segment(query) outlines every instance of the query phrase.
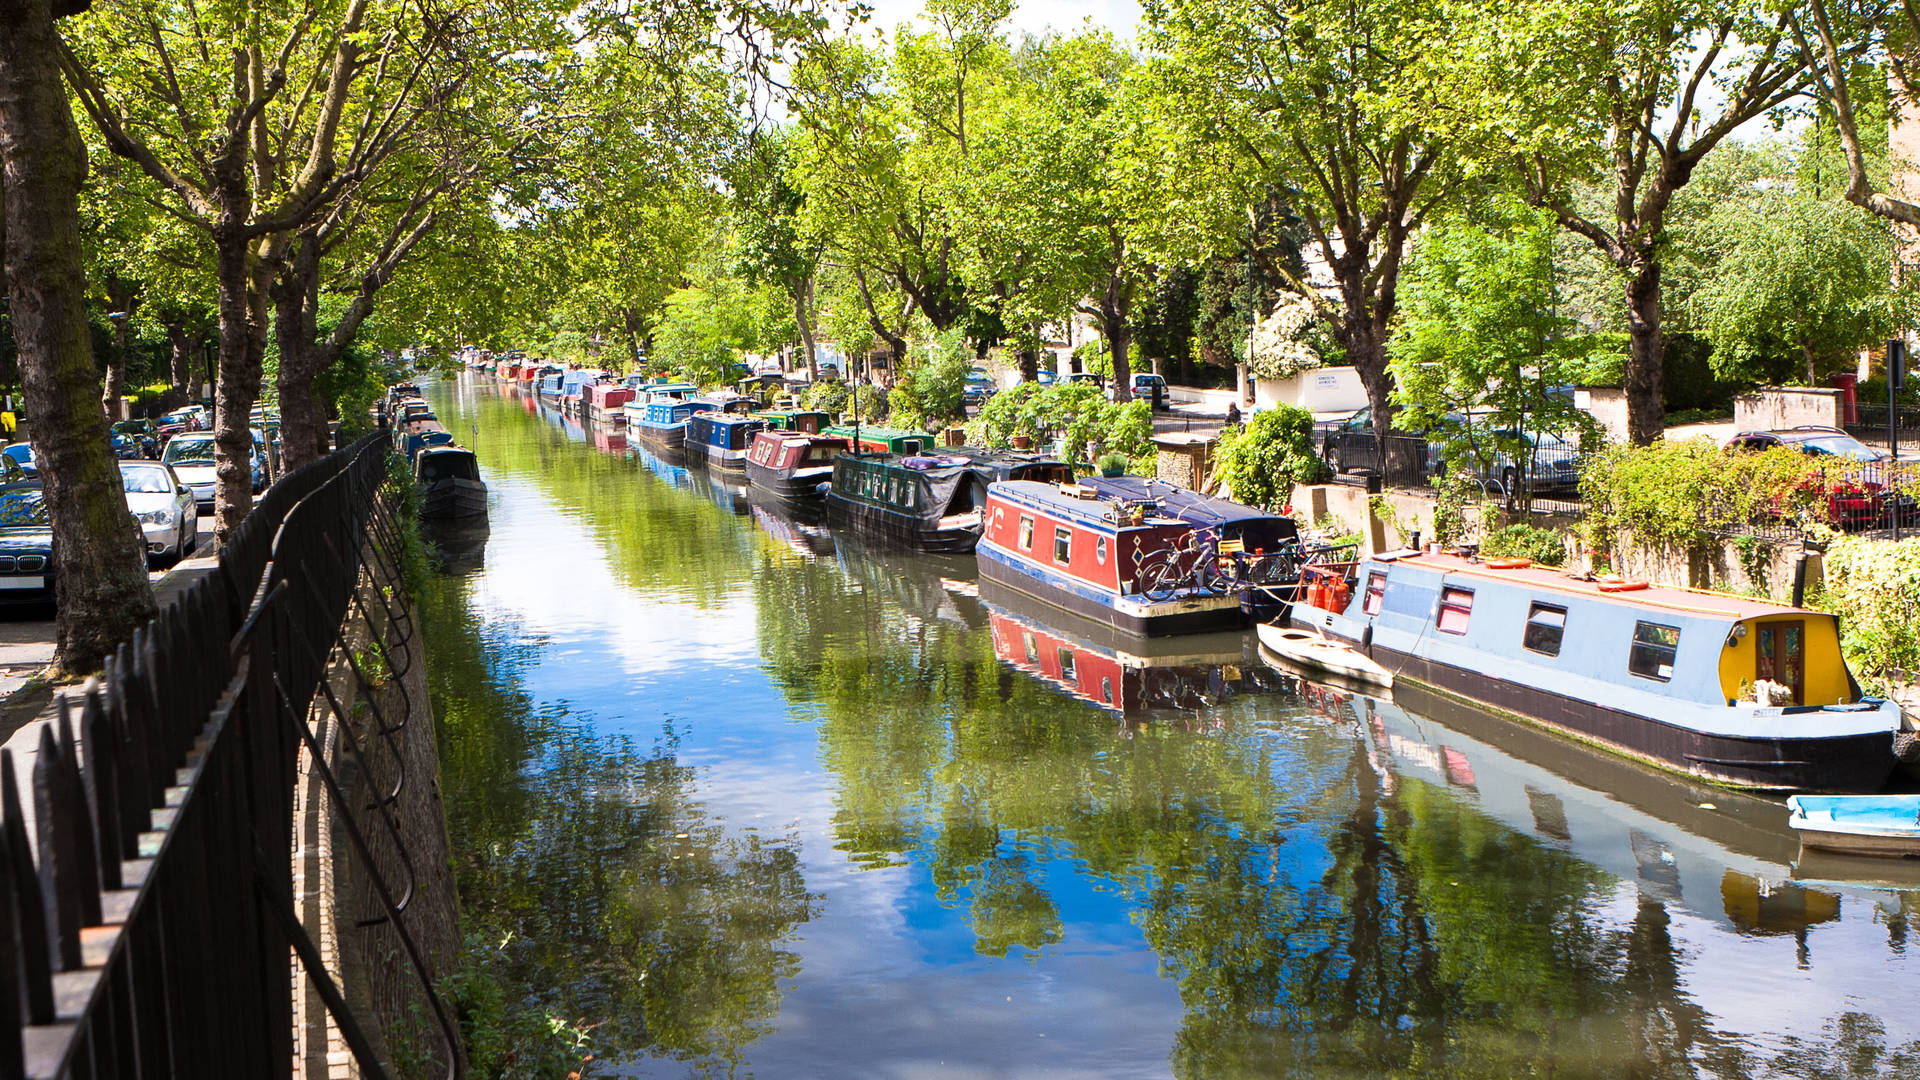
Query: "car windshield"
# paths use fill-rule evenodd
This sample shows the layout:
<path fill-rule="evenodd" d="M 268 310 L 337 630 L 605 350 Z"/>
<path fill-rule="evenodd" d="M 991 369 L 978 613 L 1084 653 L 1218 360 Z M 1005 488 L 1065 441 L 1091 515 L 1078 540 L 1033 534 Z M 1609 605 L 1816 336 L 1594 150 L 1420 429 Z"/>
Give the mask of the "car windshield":
<path fill-rule="evenodd" d="M 49 520 L 42 490 L 38 488 L 17 488 L 0 492 L 0 527 L 15 528 L 47 525 Z"/>
<path fill-rule="evenodd" d="M 130 493 L 169 493 L 174 489 L 168 471 L 163 468 L 147 466 L 149 467 L 122 467 L 124 491 Z"/>
<path fill-rule="evenodd" d="M 1850 457 L 1862 461 L 1878 460 L 1877 453 L 1851 437 L 1843 435 L 1834 435 L 1805 440 L 1801 445 L 1806 453 L 1817 455 L 1826 455 Z"/>
<path fill-rule="evenodd" d="M 212 440 L 198 440 L 186 441 L 176 440 L 168 444 L 163 456 L 166 464 L 212 464 L 214 460 L 214 445 Z"/>

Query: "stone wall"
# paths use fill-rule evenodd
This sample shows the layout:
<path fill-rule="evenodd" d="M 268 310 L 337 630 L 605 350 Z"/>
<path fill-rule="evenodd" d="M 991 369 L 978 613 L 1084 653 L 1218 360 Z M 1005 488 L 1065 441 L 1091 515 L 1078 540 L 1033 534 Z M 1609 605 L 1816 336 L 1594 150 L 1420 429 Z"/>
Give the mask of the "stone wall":
<path fill-rule="evenodd" d="M 325 955 L 326 963 L 379 1055 L 387 1064 L 442 1062 L 446 1049 L 426 993 L 398 929 L 387 918 L 382 885 L 397 903 L 409 892 L 401 922 L 423 957 L 426 978 L 439 981 L 460 961 L 461 933 L 440 795 L 435 735 L 425 680 L 425 651 L 416 619 L 389 628 L 373 580 L 361 584 L 366 618 L 350 609 L 347 635 L 354 657 L 337 653 L 327 681 L 334 697 L 319 696 L 310 718 L 343 791 L 343 802 L 334 802 L 312 757 L 302 754 L 296 823 L 296 879 L 303 921 Z M 345 1044 L 310 986 L 296 986 L 296 1022 L 304 1080 L 336 1079 L 352 1074 Z M 351 837 L 355 827 L 366 843 L 372 866 Z M 402 602 L 397 587 L 390 602 Z"/>
<path fill-rule="evenodd" d="M 1735 425 L 1741 429 L 1769 429 L 1790 428 L 1803 425 L 1840 426 L 1842 421 L 1842 392 L 1835 389 L 1792 387 L 1768 387 L 1738 396 L 1735 401 Z"/>
<path fill-rule="evenodd" d="M 1603 430 L 1608 442 L 1623 443 L 1629 441 L 1629 419 L 1626 393 L 1623 389 L 1610 387 L 1577 387 L 1574 392 L 1574 406 L 1590 414 Z"/>

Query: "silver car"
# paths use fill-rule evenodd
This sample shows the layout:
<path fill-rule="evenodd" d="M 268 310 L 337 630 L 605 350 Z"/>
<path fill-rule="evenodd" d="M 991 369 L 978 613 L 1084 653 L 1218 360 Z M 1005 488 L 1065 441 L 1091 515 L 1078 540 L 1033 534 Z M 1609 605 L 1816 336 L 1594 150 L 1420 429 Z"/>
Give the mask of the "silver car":
<path fill-rule="evenodd" d="M 126 501 L 143 532 L 150 558 L 168 565 L 178 561 L 195 547 L 198 528 L 198 509 L 194 494 L 167 465 L 149 461 L 120 461 Z"/>

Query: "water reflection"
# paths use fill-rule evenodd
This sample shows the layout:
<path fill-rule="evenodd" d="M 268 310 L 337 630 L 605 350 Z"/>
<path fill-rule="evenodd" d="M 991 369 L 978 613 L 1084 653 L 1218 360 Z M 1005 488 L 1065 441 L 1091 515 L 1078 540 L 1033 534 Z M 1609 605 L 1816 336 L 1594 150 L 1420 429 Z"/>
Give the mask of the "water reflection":
<path fill-rule="evenodd" d="M 1920 1025 L 1905 938 L 1914 896 L 1897 883 L 1835 885 L 1798 866 L 1778 806 L 1665 778 L 1434 699 L 1369 700 L 1270 671 L 1239 642 L 1194 639 L 1135 649 L 974 591 L 971 561 L 895 555 L 712 493 L 706 479 L 635 452 L 603 454 L 512 398 L 462 387 L 453 407 L 480 425 L 479 451 L 499 500 L 484 570 L 427 597 L 449 812 L 469 914 L 516 936 L 526 987 L 563 1014 L 607 1021 L 597 1038 L 645 1076 L 723 1070 L 760 1075 L 1513 1075 L 1697 1077 L 1914 1074 Z"/>

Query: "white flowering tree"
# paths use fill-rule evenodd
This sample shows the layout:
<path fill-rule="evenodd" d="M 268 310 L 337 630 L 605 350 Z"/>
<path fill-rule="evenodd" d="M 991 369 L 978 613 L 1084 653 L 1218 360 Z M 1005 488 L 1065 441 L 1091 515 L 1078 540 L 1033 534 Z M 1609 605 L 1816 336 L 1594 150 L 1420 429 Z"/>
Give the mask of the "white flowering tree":
<path fill-rule="evenodd" d="M 1321 368 L 1323 359 L 1308 340 L 1308 334 L 1318 317 L 1313 304 L 1309 299 L 1296 293 L 1284 293 L 1278 298 L 1274 311 L 1256 322 L 1253 331 L 1249 370 L 1252 377 L 1263 380 L 1285 379 L 1301 372 Z"/>

